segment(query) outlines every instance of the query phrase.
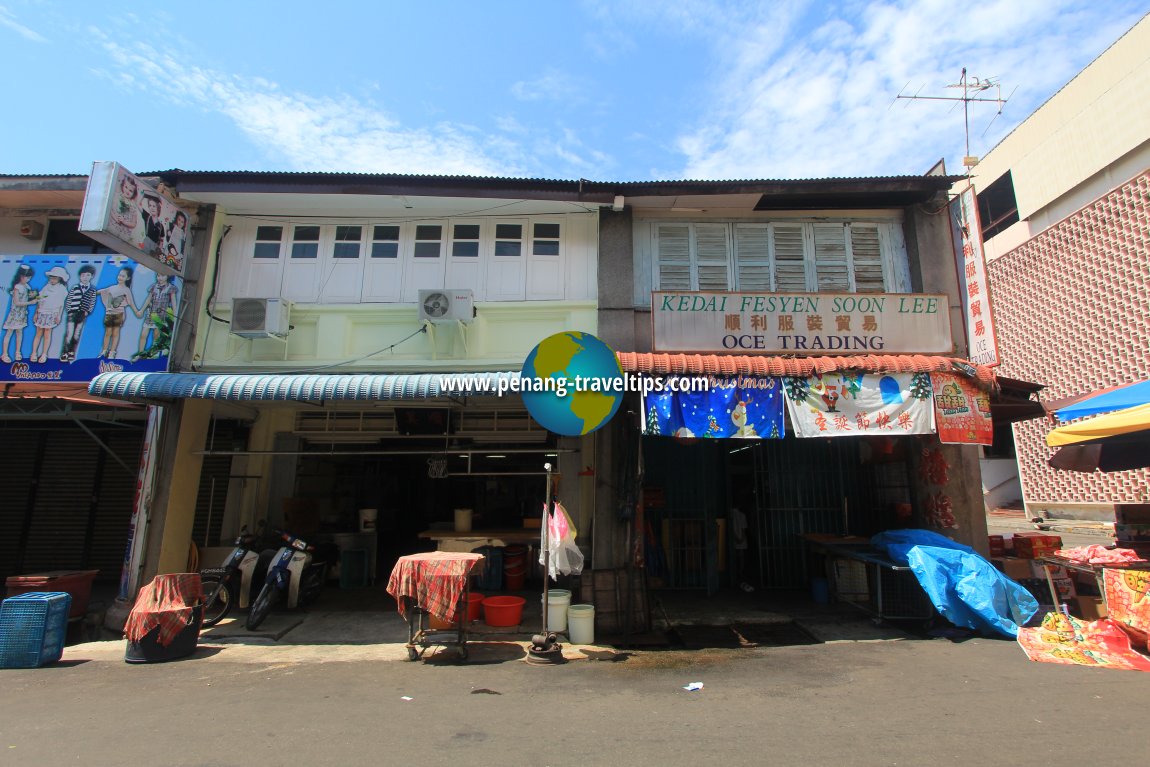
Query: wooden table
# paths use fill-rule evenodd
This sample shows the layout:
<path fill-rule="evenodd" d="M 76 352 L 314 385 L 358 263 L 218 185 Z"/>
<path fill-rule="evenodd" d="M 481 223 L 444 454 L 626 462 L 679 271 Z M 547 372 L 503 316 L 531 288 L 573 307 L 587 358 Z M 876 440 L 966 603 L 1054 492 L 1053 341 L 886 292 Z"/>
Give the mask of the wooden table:
<path fill-rule="evenodd" d="M 419 538 L 437 541 L 439 551 L 469 552 L 482 546 L 504 546 L 517 543 L 537 548 L 542 532 L 537 528 L 502 528 L 498 529 L 475 530 L 462 532 L 450 530 L 427 530 L 419 533 Z"/>

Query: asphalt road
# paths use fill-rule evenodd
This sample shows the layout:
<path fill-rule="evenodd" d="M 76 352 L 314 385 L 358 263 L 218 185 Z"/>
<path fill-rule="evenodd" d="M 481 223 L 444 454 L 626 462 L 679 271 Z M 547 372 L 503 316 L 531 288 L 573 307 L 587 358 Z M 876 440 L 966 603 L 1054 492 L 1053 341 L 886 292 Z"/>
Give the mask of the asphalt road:
<path fill-rule="evenodd" d="M 206 662 L 200 658 L 143 666 L 78 658 L 39 669 L 0 671 L 0 765 L 389 765 L 410 764 L 655 765 L 708 764 L 867 765 L 928 764 L 1061 765 L 1138 763 L 1149 755 L 1146 725 L 1147 678 L 1140 673 L 1032 663 L 1012 640 L 975 639 L 959 642 L 911 639 L 771 648 L 636 653 L 616 662 L 581 660 L 550 668 L 524 664 L 517 646 L 476 649 L 469 665 L 398 661 L 301 663 Z M 703 682 L 702 691 L 683 690 L 689 682 Z M 202 647 L 200 653 L 229 651 Z"/>

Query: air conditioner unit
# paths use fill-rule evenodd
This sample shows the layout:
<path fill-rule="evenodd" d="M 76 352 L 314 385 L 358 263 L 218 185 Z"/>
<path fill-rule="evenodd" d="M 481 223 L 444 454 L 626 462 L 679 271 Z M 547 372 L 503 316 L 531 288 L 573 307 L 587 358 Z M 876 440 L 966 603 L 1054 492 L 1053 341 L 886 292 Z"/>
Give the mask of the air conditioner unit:
<path fill-rule="evenodd" d="M 434 322 L 452 322 L 456 321 L 471 322 L 474 317 L 474 304 L 473 293 L 471 289 L 421 289 L 418 294 L 419 310 L 419 319 Z"/>
<path fill-rule="evenodd" d="M 291 303 L 281 298 L 234 298 L 232 302 L 232 311 L 230 323 L 230 332 L 241 337 L 252 338 L 286 337 L 290 329 L 289 323 Z"/>

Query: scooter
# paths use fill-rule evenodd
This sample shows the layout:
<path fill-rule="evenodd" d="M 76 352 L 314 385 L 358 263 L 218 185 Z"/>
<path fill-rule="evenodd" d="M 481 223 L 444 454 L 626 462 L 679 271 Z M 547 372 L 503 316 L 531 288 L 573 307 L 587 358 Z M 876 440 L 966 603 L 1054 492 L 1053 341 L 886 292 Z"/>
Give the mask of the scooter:
<path fill-rule="evenodd" d="M 283 546 L 275 553 L 268 570 L 264 586 L 252 605 L 246 621 L 246 626 L 250 631 L 258 628 L 276 603 L 285 600 L 287 608 L 302 607 L 314 600 L 322 589 L 326 580 L 328 566 L 326 561 L 314 559 L 316 547 L 282 530 L 276 530 L 283 540 Z"/>
<path fill-rule="evenodd" d="M 259 555 L 255 549 L 257 542 L 262 535 L 265 522 L 261 521 L 255 534 L 250 534 L 244 525 L 234 543 L 234 547 L 220 568 L 207 568 L 200 571 L 204 597 L 203 626 L 210 627 L 222 621 L 236 604 L 242 609 L 249 605 L 253 581 L 256 575 Z"/>

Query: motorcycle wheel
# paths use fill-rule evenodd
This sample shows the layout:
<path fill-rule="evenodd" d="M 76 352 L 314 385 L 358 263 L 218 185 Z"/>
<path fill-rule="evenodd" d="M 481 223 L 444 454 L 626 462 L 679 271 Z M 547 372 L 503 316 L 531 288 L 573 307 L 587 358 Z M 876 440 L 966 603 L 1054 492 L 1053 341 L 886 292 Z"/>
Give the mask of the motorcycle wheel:
<path fill-rule="evenodd" d="M 318 597 L 324 586 L 325 575 L 323 569 L 314 569 L 303 576 L 300 586 L 298 602 L 298 607 L 304 607 L 311 603 Z"/>
<path fill-rule="evenodd" d="M 247 617 L 246 626 L 247 630 L 256 630 L 262 623 L 280 597 L 282 591 L 274 585 L 269 583 L 264 586 L 251 608 Z"/>
<path fill-rule="evenodd" d="M 201 580 L 203 587 L 204 600 L 203 607 L 203 627 L 209 627 L 214 626 L 221 622 L 230 612 L 234 603 L 236 602 L 233 584 L 218 573 L 201 573 Z"/>

